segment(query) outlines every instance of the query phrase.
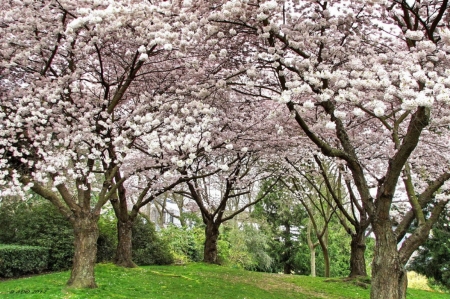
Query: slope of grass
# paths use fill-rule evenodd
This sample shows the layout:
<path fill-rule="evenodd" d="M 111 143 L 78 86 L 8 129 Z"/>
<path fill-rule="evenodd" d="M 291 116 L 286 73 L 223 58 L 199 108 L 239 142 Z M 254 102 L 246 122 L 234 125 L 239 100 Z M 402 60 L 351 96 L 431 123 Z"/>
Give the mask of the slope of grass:
<path fill-rule="evenodd" d="M 96 280 L 99 288 L 89 290 L 76 290 L 68 288 L 64 285 L 69 277 L 69 272 L 62 272 L 4 281 L 0 281 L 0 298 L 87 298 L 91 299 L 96 298 L 172 298 L 242 298 L 280 298 L 285 299 L 294 298 L 301 299 L 328 298 L 332 299 L 345 298 L 369 298 L 370 289 L 364 287 L 364 283 L 355 284 L 354 281 L 349 281 L 342 279 L 330 279 L 250 272 L 213 265 L 197 263 L 180 266 L 151 266 L 132 269 L 123 269 L 110 264 L 99 264 L 96 268 Z M 420 290 L 408 289 L 408 298 L 445 299 L 450 295 L 430 292 Z"/>

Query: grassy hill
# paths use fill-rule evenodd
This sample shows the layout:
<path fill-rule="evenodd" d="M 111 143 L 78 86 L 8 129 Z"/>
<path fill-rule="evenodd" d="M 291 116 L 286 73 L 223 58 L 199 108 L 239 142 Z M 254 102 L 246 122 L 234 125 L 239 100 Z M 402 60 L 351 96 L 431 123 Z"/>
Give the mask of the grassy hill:
<path fill-rule="evenodd" d="M 370 290 L 364 281 L 351 281 L 344 279 L 336 279 L 314 278 L 303 276 L 272 274 L 252 272 L 213 265 L 195 263 L 181 266 L 150 266 L 131 269 L 123 269 L 110 264 L 99 264 L 96 268 L 96 278 L 99 288 L 90 290 L 75 290 L 67 288 L 65 284 L 69 277 L 69 272 L 54 273 L 11 280 L 0 281 L 0 298 L 87 298 L 91 299 L 96 298 L 150 298 L 154 299 L 161 298 L 197 298 L 201 299 L 224 298 L 242 299 L 259 298 L 280 298 L 284 299 L 293 298 L 325 298 L 329 299 L 336 298 L 369 298 Z M 450 295 L 412 289 L 408 289 L 408 298 L 446 299 Z"/>

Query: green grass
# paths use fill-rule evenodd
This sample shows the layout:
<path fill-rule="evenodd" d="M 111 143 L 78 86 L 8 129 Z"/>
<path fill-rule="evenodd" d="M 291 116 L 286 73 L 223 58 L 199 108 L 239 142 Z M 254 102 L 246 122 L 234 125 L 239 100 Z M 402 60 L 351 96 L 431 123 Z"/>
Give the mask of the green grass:
<path fill-rule="evenodd" d="M 91 299 L 96 298 L 172 298 L 231 298 L 236 299 L 265 298 L 302 299 L 325 298 L 329 299 L 338 298 L 369 298 L 370 289 L 364 287 L 364 281 L 357 282 L 338 279 L 313 278 L 305 276 L 298 276 L 252 272 L 213 265 L 196 263 L 180 266 L 152 266 L 129 269 L 120 268 L 110 264 L 99 264 L 96 268 L 96 280 L 99 287 L 95 289 L 85 290 L 75 290 L 64 286 L 69 277 L 69 272 L 62 272 L 4 281 L 0 281 L 0 298 L 87 298 Z M 433 293 L 421 290 L 408 289 L 408 298 L 415 298 L 440 299 L 449 298 L 448 294 Z"/>

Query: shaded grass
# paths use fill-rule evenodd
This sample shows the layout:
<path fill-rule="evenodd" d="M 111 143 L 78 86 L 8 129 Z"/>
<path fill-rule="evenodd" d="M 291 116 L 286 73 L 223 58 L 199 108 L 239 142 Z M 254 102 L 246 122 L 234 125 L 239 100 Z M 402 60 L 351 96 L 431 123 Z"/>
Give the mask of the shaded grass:
<path fill-rule="evenodd" d="M 96 282 L 100 286 L 96 289 L 78 290 L 67 288 L 65 284 L 69 277 L 69 272 L 61 272 L 0 282 L 0 298 L 6 298 L 109 298 L 232 298 L 270 298 L 280 298 L 287 299 L 291 298 L 308 299 L 328 298 L 332 299 L 351 298 L 369 298 L 370 288 L 360 286 L 351 280 L 341 279 L 331 279 L 251 272 L 213 265 L 196 263 L 180 266 L 151 266 L 128 269 L 117 267 L 111 264 L 99 264 L 96 268 Z M 408 298 L 414 298 L 441 299 L 448 298 L 448 294 L 442 294 L 418 290 L 408 289 Z"/>

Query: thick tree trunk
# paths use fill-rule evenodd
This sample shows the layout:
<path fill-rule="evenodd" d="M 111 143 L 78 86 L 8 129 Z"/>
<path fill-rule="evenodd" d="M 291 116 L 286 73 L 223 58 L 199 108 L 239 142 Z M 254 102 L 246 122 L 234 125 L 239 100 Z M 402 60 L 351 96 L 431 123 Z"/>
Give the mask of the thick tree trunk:
<path fill-rule="evenodd" d="M 73 264 L 70 278 L 67 285 L 74 288 L 96 288 L 97 286 L 95 282 L 94 271 L 97 249 L 97 241 L 99 234 L 97 220 L 98 222 L 98 217 L 92 217 L 92 214 L 84 217 L 75 219 L 73 224 L 74 230 L 74 251 Z"/>
<path fill-rule="evenodd" d="M 376 238 L 376 244 L 374 253 L 374 257 L 372 265 L 372 276 L 371 299 L 389 298 L 390 299 L 404 299 L 406 296 L 406 292 L 407 282 L 406 273 L 403 265 L 401 265 L 397 249 L 397 242 L 396 237 L 392 230 L 390 221 L 385 221 L 373 226 Z"/>
<path fill-rule="evenodd" d="M 351 244 L 350 267 L 350 273 L 349 277 L 367 276 L 366 264 L 365 261 L 365 256 L 364 256 L 366 248 L 364 231 L 358 232 L 352 235 Z"/>
<path fill-rule="evenodd" d="M 136 264 L 132 260 L 132 230 L 134 221 L 130 220 L 124 222 L 119 219 L 117 223 L 118 237 L 118 242 L 114 259 L 114 263 L 119 266 L 130 268 L 136 267 Z"/>
<path fill-rule="evenodd" d="M 217 250 L 217 243 L 219 235 L 219 231 L 220 223 L 219 225 L 213 222 L 208 222 L 207 224 L 206 222 L 205 232 L 204 255 L 204 262 L 214 264 L 219 264 Z"/>

